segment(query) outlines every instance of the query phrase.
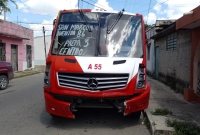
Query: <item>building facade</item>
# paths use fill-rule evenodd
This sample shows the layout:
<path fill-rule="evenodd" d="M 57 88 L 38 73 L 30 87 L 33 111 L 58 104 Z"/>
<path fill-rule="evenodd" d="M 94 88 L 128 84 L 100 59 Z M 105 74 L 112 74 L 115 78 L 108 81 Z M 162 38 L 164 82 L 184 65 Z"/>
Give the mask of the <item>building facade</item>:
<path fill-rule="evenodd" d="M 185 100 L 190 101 L 195 101 L 200 103 L 200 37 L 199 39 L 200 31 L 200 5 L 194 9 L 189 12 L 190 13 L 185 14 L 180 18 L 174 22 L 168 24 L 163 27 L 157 27 L 165 24 L 161 21 L 156 27 L 157 34 L 150 38 L 155 40 L 154 44 L 155 48 L 155 66 L 154 68 L 155 72 L 155 76 L 160 80 L 166 83 L 171 86 L 174 90 L 182 92 L 184 95 Z"/>
<path fill-rule="evenodd" d="M 22 71 L 27 69 L 28 68 L 33 68 L 34 66 L 33 44 L 33 30 L 29 29 L 13 23 L 1 20 L 0 21 L 0 61 L 2 61 L 11 62 L 13 67 L 14 71 Z"/>
<path fill-rule="evenodd" d="M 157 52 L 155 56 L 155 72 L 157 72 L 157 76 L 159 80 L 166 83 L 172 87 L 173 89 L 182 93 L 183 93 L 184 88 L 189 88 L 190 86 L 190 75 L 191 51 L 190 53 L 191 47 L 191 34 L 192 34 L 190 30 L 176 30 L 176 23 L 172 23 L 169 27 L 165 29 L 161 32 L 151 38 L 155 39 L 155 44 L 156 52 Z"/>
<path fill-rule="evenodd" d="M 189 66 L 190 66 L 190 73 L 189 71 L 190 77 L 190 86 L 189 88 L 185 88 L 184 93 L 184 98 L 188 101 L 196 101 L 200 103 L 200 13 L 200 6 L 197 7 L 189 12 L 182 17 L 177 20 L 176 26 L 176 30 L 184 30 L 186 29 L 191 31 L 191 49 L 189 50 L 191 55 L 190 56 L 190 60 L 191 62 Z"/>
<path fill-rule="evenodd" d="M 45 51 L 44 40 L 44 36 L 37 36 L 39 37 L 35 37 L 34 40 L 34 47 L 35 53 L 34 52 L 35 63 L 34 61 L 35 65 L 35 66 L 42 65 L 46 65 Z M 47 36 L 45 36 L 46 48 L 46 54 L 48 55 L 49 50 L 51 42 L 51 36 L 49 35 Z"/>

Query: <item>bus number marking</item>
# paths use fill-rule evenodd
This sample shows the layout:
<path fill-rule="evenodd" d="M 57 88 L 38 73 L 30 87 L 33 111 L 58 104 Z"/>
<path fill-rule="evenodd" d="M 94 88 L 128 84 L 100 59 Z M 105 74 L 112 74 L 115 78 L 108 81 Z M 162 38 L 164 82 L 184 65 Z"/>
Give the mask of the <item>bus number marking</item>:
<path fill-rule="evenodd" d="M 88 69 L 93 70 L 91 69 L 97 70 L 101 70 L 102 68 L 102 64 L 94 64 L 92 67 L 92 64 L 89 64 Z M 94 65 L 94 69 L 93 67 Z"/>

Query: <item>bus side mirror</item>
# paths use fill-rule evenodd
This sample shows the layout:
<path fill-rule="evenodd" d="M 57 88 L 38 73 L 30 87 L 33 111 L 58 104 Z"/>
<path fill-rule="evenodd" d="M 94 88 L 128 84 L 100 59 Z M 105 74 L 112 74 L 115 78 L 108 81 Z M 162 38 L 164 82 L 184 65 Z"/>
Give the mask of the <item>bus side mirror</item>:
<path fill-rule="evenodd" d="M 52 39 L 53 36 L 54 28 L 56 23 L 56 19 L 54 19 L 53 24 L 53 28 L 51 36 Z"/>
<path fill-rule="evenodd" d="M 56 23 L 56 19 L 54 19 L 53 23 L 53 27 L 54 27 Z"/>

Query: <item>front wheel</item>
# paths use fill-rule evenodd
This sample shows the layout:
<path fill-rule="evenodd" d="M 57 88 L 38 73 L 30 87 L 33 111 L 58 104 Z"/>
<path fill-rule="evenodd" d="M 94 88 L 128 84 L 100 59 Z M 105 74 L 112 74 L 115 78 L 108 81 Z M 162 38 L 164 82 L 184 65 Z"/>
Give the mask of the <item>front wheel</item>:
<path fill-rule="evenodd" d="M 0 90 L 3 90 L 7 88 L 8 84 L 8 79 L 5 75 L 1 75 L 0 78 Z"/>

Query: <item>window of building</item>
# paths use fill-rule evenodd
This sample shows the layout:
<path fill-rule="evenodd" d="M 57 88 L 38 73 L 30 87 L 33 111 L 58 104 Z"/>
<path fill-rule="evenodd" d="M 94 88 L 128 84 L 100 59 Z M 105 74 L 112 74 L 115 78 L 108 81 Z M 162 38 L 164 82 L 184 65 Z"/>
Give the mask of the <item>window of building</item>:
<path fill-rule="evenodd" d="M 177 33 L 173 33 L 167 36 L 166 47 L 167 52 L 168 51 L 172 50 L 176 50 L 177 48 Z"/>
<path fill-rule="evenodd" d="M 4 43 L 0 43 L 0 61 L 6 61 L 5 52 L 5 44 Z"/>
<path fill-rule="evenodd" d="M 150 45 L 152 44 L 148 44 L 147 47 L 147 60 L 150 60 Z"/>

